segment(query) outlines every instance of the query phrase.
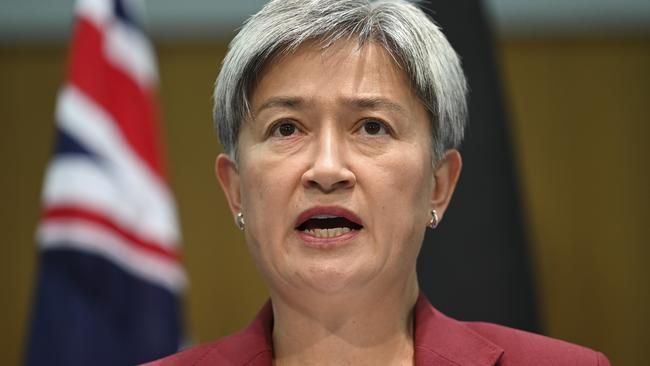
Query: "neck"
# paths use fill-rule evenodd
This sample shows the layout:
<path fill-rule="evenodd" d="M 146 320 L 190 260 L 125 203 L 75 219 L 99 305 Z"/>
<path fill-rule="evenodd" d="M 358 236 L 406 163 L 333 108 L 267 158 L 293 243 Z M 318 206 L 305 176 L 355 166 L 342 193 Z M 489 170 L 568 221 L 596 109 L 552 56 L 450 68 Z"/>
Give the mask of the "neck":
<path fill-rule="evenodd" d="M 412 365 L 414 348 L 413 310 L 419 291 L 415 274 L 408 284 L 389 289 L 373 290 L 369 289 L 362 294 L 327 294 L 311 296 L 298 296 L 296 301 L 291 297 L 272 294 L 274 317 L 273 337 L 275 365 Z"/>

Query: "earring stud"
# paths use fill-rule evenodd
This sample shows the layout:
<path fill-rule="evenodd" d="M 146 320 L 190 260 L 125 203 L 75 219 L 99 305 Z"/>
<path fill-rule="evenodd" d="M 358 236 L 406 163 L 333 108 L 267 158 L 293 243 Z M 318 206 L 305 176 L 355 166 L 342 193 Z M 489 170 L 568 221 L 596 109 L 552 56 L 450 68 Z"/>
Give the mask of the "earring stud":
<path fill-rule="evenodd" d="M 431 212 L 431 219 L 429 223 L 429 227 L 433 229 L 434 229 L 438 226 L 439 222 L 439 217 L 438 219 L 437 211 L 434 209 L 432 209 Z"/>
<path fill-rule="evenodd" d="M 236 223 L 239 229 L 242 231 L 245 229 L 245 220 L 243 214 L 244 213 L 239 212 L 236 216 Z"/>

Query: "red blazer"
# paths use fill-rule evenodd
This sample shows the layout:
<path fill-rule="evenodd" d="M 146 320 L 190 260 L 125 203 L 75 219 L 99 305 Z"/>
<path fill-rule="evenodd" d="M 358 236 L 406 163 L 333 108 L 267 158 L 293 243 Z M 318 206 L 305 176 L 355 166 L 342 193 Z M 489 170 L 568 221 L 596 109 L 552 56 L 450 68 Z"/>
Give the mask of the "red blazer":
<path fill-rule="evenodd" d="M 496 365 L 507 366 L 511 365 L 560 366 L 611 366 L 604 354 L 580 346 L 542 336 L 489 323 L 475 322 L 463 322 L 452 319 L 434 309 L 421 293 L 416 304 L 414 317 L 415 325 L 415 366 L 492 366 Z M 163 359 L 146 364 L 145 366 L 184 366 L 188 365 L 205 366 L 211 365 L 240 366 L 269 366 L 273 365 L 272 332 L 273 317 L 271 303 L 268 301 L 251 324 L 240 332 L 210 343 L 194 347 Z"/>

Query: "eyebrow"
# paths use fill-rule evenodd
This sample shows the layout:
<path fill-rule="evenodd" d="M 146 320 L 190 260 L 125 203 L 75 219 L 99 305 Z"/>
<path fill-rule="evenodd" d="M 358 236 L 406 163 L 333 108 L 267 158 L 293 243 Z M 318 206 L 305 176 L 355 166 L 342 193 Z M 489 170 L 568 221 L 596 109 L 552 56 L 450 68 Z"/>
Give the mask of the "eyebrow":
<path fill-rule="evenodd" d="M 379 97 L 352 97 L 348 98 L 343 98 L 342 103 L 356 109 L 367 110 L 387 110 L 397 112 L 404 115 L 407 114 L 406 110 L 400 104 L 385 98 Z M 293 109 L 295 110 L 304 108 L 307 103 L 303 97 L 281 96 L 270 98 L 255 111 L 255 116 L 265 109 L 280 108 Z"/>
<path fill-rule="evenodd" d="M 385 98 L 379 97 L 357 97 L 353 98 L 348 98 L 344 99 L 344 103 L 349 105 L 354 108 L 358 109 L 375 110 L 387 110 L 399 113 L 405 115 L 407 114 L 406 110 L 400 104 Z"/>
<path fill-rule="evenodd" d="M 294 109 L 298 109 L 302 108 L 305 104 L 304 98 L 299 97 L 278 96 L 280 97 L 273 97 L 268 100 L 258 108 L 254 111 L 255 115 L 266 109 L 279 108 Z"/>

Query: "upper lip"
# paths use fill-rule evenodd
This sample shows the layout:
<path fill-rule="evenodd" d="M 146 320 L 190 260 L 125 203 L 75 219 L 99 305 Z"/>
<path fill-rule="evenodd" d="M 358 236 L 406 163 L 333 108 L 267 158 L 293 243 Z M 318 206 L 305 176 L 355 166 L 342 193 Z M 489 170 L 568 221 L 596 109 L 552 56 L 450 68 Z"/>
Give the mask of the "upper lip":
<path fill-rule="evenodd" d="M 299 215 L 297 219 L 294 227 L 297 228 L 307 220 L 316 216 L 322 215 L 335 216 L 342 217 L 360 226 L 363 226 L 362 221 L 355 213 L 345 208 L 337 206 L 317 206 L 308 209 L 304 211 Z"/>

